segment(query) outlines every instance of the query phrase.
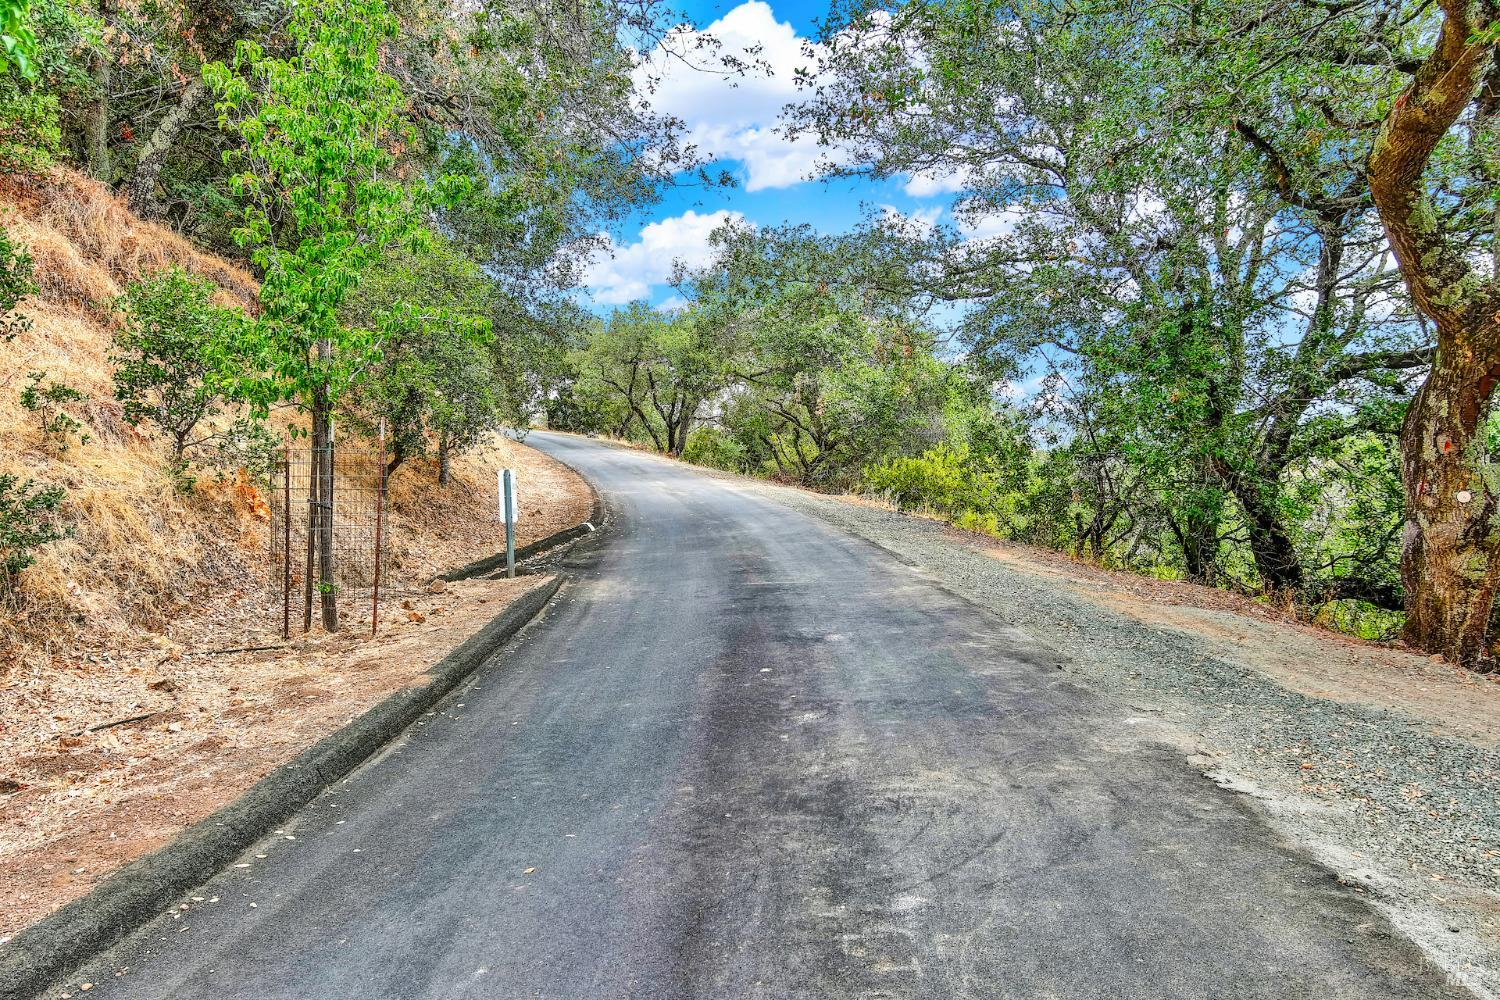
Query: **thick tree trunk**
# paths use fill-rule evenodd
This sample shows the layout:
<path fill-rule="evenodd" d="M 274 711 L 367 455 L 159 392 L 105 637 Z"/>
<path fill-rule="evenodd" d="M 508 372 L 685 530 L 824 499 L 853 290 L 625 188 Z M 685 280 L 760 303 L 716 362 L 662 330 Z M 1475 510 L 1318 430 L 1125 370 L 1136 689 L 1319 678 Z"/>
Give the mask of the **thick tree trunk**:
<path fill-rule="evenodd" d="M 111 181 L 111 169 L 109 145 L 110 95 L 112 84 L 113 55 L 108 42 L 101 42 L 99 50 L 92 55 L 89 68 L 95 84 L 95 92 L 83 109 L 84 157 L 90 177 L 107 184 Z M 110 0 L 99 0 L 98 12 L 105 25 L 110 24 L 111 6 Z"/>
<path fill-rule="evenodd" d="M 1250 534 L 1249 546 L 1263 589 L 1269 593 L 1292 592 L 1300 590 L 1304 582 L 1303 568 L 1294 543 L 1278 511 L 1261 493 L 1259 484 L 1276 482 L 1280 475 L 1275 469 L 1260 468 L 1250 482 L 1229 468 L 1220 468 L 1220 476 L 1239 503 L 1247 522 Z"/>
<path fill-rule="evenodd" d="M 1275 512 L 1263 504 L 1253 509 L 1241 502 L 1249 522 L 1251 553 L 1264 590 L 1270 593 L 1297 592 L 1302 588 L 1304 578 L 1301 562 L 1292 540 Z"/>
<path fill-rule="evenodd" d="M 1185 578 L 1191 582 L 1209 584 L 1214 582 L 1220 530 L 1220 520 L 1217 512 L 1192 511 L 1185 515 L 1180 524 L 1174 520 L 1173 527 L 1183 554 Z"/>
<path fill-rule="evenodd" d="M 1208 543 L 1203 533 L 1195 530 L 1190 525 L 1182 540 L 1185 575 L 1187 581 L 1212 585 L 1217 545 Z"/>
<path fill-rule="evenodd" d="M 1106 548 L 1105 537 L 1108 529 L 1112 527 L 1116 517 L 1106 519 L 1096 516 L 1089 527 L 1089 545 L 1093 558 L 1097 561 L 1101 561 L 1105 558 Z"/>
<path fill-rule="evenodd" d="M 192 79 L 185 87 L 176 105 L 168 111 L 156 128 L 141 146 L 134 170 L 125 187 L 127 197 L 133 209 L 143 216 L 160 215 L 160 202 L 157 196 L 157 183 L 168 156 L 193 114 L 208 94 L 208 88 L 200 76 Z"/>
<path fill-rule="evenodd" d="M 690 431 L 691 419 L 684 417 L 674 426 L 669 428 L 669 455 L 680 456 L 685 449 L 686 441 Z"/>
<path fill-rule="evenodd" d="M 319 503 L 319 479 L 317 475 L 316 442 L 312 442 L 309 452 L 309 466 L 307 504 L 305 560 L 303 578 L 303 633 L 311 631 L 313 598 L 315 592 L 316 562 L 316 541 L 321 522 Z"/>
<path fill-rule="evenodd" d="M 440 486 L 445 487 L 451 483 L 451 452 L 447 439 L 440 439 L 438 451 L 439 463 L 439 471 L 438 482 Z"/>
<path fill-rule="evenodd" d="M 1495 498 L 1475 471 L 1480 456 L 1477 437 L 1500 376 L 1500 287 L 1494 276 L 1475 272 L 1468 243 L 1451 230 L 1425 176 L 1433 153 L 1473 104 L 1493 59 L 1492 8 L 1469 0 L 1439 0 L 1442 24 L 1429 52 L 1406 90 L 1392 103 L 1373 142 L 1367 164 L 1370 191 L 1414 304 L 1438 329 L 1437 352 L 1427 378 L 1408 410 L 1402 436 L 1403 481 L 1408 498 L 1401 571 L 1407 598 L 1406 639 L 1463 665 L 1474 666 L 1485 655 L 1487 624 L 1493 602 L 1500 545 L 1495 524 Z"/>
<path fill-rule="evenodd" d="M 1466 365 L 1441 351 L 1432 371 L 1409 409 L 1402 435 L 1402 472 L 1409 500 L 1401 561 L 1402 580 L 1407 593 L 1407 616 L 1403 636 L 1409 644 L 1439 653 L 1452 662 L 1473 667 L 1485 656 L 1488 625 L 1500 567 L 1500 529 L 1496 517 L 1496 499 L 1476 472 L 1480 418 L 1494 381 L 1492 374 L 1465 370 Z"/>
<path fill-rule="evenodd" d="M 1084 523 L 1081 513 L 1075 514 L 1075 526 L 1079 536 L 1075 546 L 1075 557 L 1082 559 L 1086 553 L 1096 562 L 1103 560 L 1107 546 L 1105 540 L 1107 535 L 1120 516 L 1118 510 L 1106 512 L 1103 506 L 1096 508 L 1087 524 Z"/>

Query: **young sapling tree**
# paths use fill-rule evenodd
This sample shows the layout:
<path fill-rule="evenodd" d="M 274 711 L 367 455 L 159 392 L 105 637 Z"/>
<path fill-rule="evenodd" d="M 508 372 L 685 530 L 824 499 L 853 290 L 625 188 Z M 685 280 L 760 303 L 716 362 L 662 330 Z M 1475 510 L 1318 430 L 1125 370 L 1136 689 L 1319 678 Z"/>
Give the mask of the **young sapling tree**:
<path fill-rule="evenodd" d="M 116 398 L 122 403 L 125 420 L 135 426 L 145 423 L 156 427 L 170 443 L 174 468 L 182 471 L 191 450 L 218 436 L 204 424 L 219 412 L 224 400 L 216 377 L 218 345 L 233 338 L 245 320 L 240 312 L 213 303 L 214 284 L 174 266 L 131 284 L 117 302 L 125 321 L 116 335 L 112 357 Z"/>
<path fill-rule="evenodd" d="M 28 251 L 23 247 L 16 245 L 4 229 L 0 227 L 0 342 L 9 341 L 30 329 L 30 320 L 15 311 L 20 302 L 37 290 L 33 278 L 33 261 Z"/>
<path fill-rule="evenodd" d="M 19 398 L 22 407 L 36 416 L 44 444 L 49 450 L 59 454 L 67 450 L 77 438 L 78 445 L 87 444 L 91 437 L 83 429 L 83 423 L 67 411 L 67 407 L 86 398 L 83 393 L 65 382 L 49 379 L 46 372 L 34 370 L 28 373 L 28 381 Z"/>
<path fill-rule="evenodd" d="M 30 479 L 23 480 L 13 474 L 0 474 L 0 597 L 13 602 L 20 574 L 35 562 L 35 551 L 40 547 L 68 536 L 69 530 L 59 520 L 59 513 L 65 494 L 61 488 L 41 485 Z"/>
<path fill-rule="evenodd" d="M 420 241 L 424 205 L 457 197 L 460 185 L 446 177 L 420 189 L 404 184 L 396 174 L 393 150 L 407 139 L 403 95 L 396 81 L 381 69 L 381 47 L 396 36 L 397 22 L 382 0 L 293 0 L 286 31 L 293 52 L 287 57 L 270 55 L 253 41 L 241 40 L 232 64 L 216 63 L 204 67 L 204 77 L 215 91 L 222 124 L 243 141 L 230 185 L 245 207 L 235 236 L 264 274 L 260 295 L 261 313 L 240 340 L 257 362 L 239 380 L 239 390 L 261 412 L 277 401 L 293 401 L 310 415 L 313 462 L 309 501 L 309 535 L 317 540 L 314 553 L 323 628 L 338 630 L 333 539 L 334 494 L 333 415 L 338 398 L 367 368 L 380 350 L 377 331 L 340 323 L 339 306 L 363 274 L 388 248 Z"/>

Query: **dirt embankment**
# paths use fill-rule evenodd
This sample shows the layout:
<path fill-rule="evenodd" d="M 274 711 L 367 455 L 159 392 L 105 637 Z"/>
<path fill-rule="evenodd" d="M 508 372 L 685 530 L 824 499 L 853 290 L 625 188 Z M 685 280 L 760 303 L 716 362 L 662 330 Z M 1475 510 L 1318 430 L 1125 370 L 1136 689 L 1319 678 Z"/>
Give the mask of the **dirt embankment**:
<path fill-rule="evenodd" d="M 522 593 L 533 581 L 478 581 L 428 590 L 432 576 L 494 552 L 503 542 L 496 516 L 496 471 L 514 466 L 521 481 L 520 545 L 588 519 L 593 493 L 575 473 L 531 448 L 504 439 L 456 459 L 452 484 L 439 488 L 432 463 L 411 460 L 390 481 L 382 629 L 372 641 L 368 599 L 347 598 L 341 634 L 280 639 L 281 605 L 268 558 L 269 510 L 264 484 L 232 469 L 204 472 L 190 490 L 172 481 L 163 444 L 125 423 L 113 394 L 110 349 L 116 321 L 111 300 L 131 281 L 173 264 L 215 281 L 223 305 L 252 309 L 257 285 L 243 269 L 202 252 L 168 229 L 141 221 L 104 187 L 62 170 L 47 179 L 0 178 L 0 224 L 33 255 L 38 293 L 21 304 L 32 329 L 0 346 L 0 471 L 62 487 L 70 538 L 42 547 L 18 594 L 0 602 L 0 939 L 84 891 L 119 865 L 151 850 L 386 694 L 410 682 Z M 69 408 L 90 438 L 59 449 L 18 400 L 27 372 L 35 370 L 77 389 L 85 398 Z"/>
<path fill-rule="evenodd" d="M 378 636 L 370 638 L 368 612 L 348 616 L 346 630 L 335 635 L 294 633 L 291 643 L 281 642 L 279 593 L 263 585 L 131 642 L 105 643 L 13 669 L 0 690 L 0 940 L 84 892 L 113 870 L 159 846 L 394 690 L 409 684 L 543 577 L 424 584 L 410 577 L 386 590 Z M 477 461 L 516 468 L 525 488 L 519 538 L 522 545 L 589 518 L 593 494 L 576 474 L 531 448 L 504 441 L 476 456 Z M 502 534 L 493 520 L 477 518 L 460 528 L 428 509 L 450 531 L 434 534 L 421 565 L 446 570 L 496 550 Z"/>

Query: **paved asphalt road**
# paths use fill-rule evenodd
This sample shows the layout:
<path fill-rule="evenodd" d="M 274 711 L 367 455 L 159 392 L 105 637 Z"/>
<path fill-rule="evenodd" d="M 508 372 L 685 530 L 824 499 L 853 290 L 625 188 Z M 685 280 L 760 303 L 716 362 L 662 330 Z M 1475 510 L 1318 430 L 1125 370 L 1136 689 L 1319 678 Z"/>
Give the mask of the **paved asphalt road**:
<path fill-rule="evenodd" d="M 1143 739 L 1129 709 L 1091 696 L 1015 632 L 864 542 L 768 501 L 760 492 L 651 457 L 563 436 L 536 434 L 531 440 L 592 478 L 616 517 L 548 612 L 423 726 L 309 807 L 297 820 L 196 894 L 216 899 L 150 925 L 89 970 L 94 997 L 379 998 L 1025 998 L 1390 998 L 1462 997 L 1352 891 L 1281 843 L 1238 797 L 1208 782 L 1175 751 Z"/>

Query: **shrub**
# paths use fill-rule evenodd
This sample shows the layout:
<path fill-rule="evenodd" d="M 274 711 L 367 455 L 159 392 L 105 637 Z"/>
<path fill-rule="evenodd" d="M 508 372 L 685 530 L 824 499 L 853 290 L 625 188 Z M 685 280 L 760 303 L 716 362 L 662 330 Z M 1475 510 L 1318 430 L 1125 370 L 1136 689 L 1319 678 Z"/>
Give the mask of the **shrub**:
<path fill-rule="evenodd" d="M 95 91 L 96 84 L 89 65 L 92 57 L 104 51 L 100 48 L 105 25 L 94 5 L 68 0 L 37 0 L 33 2 L 0 4 L 0 11 L 28 9 L 10 24 L 23 34 L 11 34 L 10 66 L 0 57 L 0 172 L 38 173 L 53 165 L 62 155 L 61 107 Z M 9 33 L 0 24 L 0 36 Z"/>
<path fill-rule="evenodd" d="M 11 340 L 30 328 L 30 320 L 14 312 L 17 306 L 26 297 L 36 292 L 37 288 L 33 280 L 33 262 L 28 250 L 15 244 L 4 229 L 0 227 L 0 342 Z"/>
<path fill-rule="evenodd" d="M 149 422 L 171 442 L 173 462 L 181 469 L 190 449 L 211 439 L 213 434 L 197 435 L 200 425 L 219 411 L 223 401 L 215 386 L 214 348 L 239 319 L 238 312 L 213 304 L 214 284 L 175 267 L 160 271 L 130 285 L 116 303 L 126 318 L 116 337 L 112 357 L 116 398 L 122 403 L 125 419 L 134 426 Z"/>
<path fill-rule="evenodd" d="M 1000 537 L 1013 537 L 1027 528 L 1028 518 L 1021 512 L 1027 496 L 1019 489 L 1006 489 L 993 463 L 976 460 L 966 446 L 953 447 L 942 444 L 917 456 L 899 456 L 865 470 L 864 479 L 868 489 L 888 496 L 901 510 L 922 509 L 946 516 L 958 527 Z"/>
<path fill-rule="evenodd" d="M 23 408 L 37 415 L 44 442 L 51 449 L 61 453 L 70 447 L 75 436 L 79 444 L 86 444 L 91 438 L 83 429 L 83 423 L 68 412 L 66 407 L 85 398 L 83 393 L 64 382 L 49 380 L 45 371 L 30 371 L 28 375 L 28 383 L 19 398 Z"/>
<path fill-rule="evenodd" d="M 34 480 L 21 480 L 11 474 L 0 474 L 0 594 L 8 598 L 13 595 L 21 573 L 35 561 L 34 551 L 41 546 L 67 537 L 70 531 L 59 523 L 59 512 L 65 493 L 61 488 L 38 485 Z"/>
<path fill-rule="evenodd" d="M 216 437 L 215 452 L 210 464 L 216 469 L 218 480 L 222 482 L 242 470 L 254 478 L 264 478 L 270 474 L 278 450 L 283 444 L 264 423 L 251 417 L 241 417 Z"/>
<path fill-rule="evenodd" d="M 0 173 L 41 173 L 57 161 L 61 147 L 61 132 L 59 124 L 59 102 L 55 96 L 32 91 L 16 84 L 15 80 L 0 78 Z"/>
<path fill-rule="evenodd" d="M 865 482 L 872 491 L 886 495 L 901 509 L 927 509 L 941 513 L 948 513 L 976 506 L 966 468 L 968 450 L 964 447 L 954 448 L 942 444 L 917 456 L 899 456 L 865 470 Z"/>
<path fill-rule="evenodd" d="M 700 427 L 690 434 L 683 450 L 682 458 L 691 463 L 724 470 L 742 472 L 746 467 L 746 450 L 743 444 L 730 435 L 716 428 Z"/>
<path fill-rule="evenodd" d="M 993 513 L 981 513 L 970 510 L 966 510 L 959 513 L 952 521 L 955 526 L 965 530 L 981 533 L 997 537 L 1002 537 L 999 521 L 997 515 Z"/>

